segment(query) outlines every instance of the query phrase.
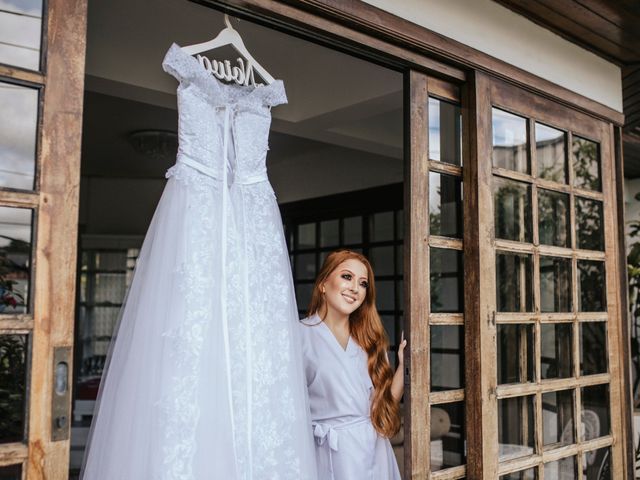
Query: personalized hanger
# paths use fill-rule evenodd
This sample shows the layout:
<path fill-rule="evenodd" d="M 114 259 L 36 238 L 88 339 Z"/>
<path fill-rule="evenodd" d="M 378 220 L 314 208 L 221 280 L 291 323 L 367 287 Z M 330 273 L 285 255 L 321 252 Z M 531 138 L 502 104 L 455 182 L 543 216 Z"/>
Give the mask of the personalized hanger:
<path fill-rule="evenodd" d="M 196 55 L 199 62 L 207 71 L 218 78 L 218 79 L 236 83 L 240 85 L 250 85 L 257 86 L 254 75 L 254 69 L 264 80 L 268 84 L 274 83 L 274 78 L 253 57 L 246 48 L 240 34 L 232 27 L 228 15 L 224 13 L 224 20 L 226 27 L 213 39 L 206 42 L 183 47 L 182 48 L 185 52 L 191 55 Z M 212 60 L 199 54 L 208 51 L 228 45 L 232 46 L 243 58 L 239 57 L 237 60 L 237 65 L 232 66 L 229 60 L 222 61 Z"/>

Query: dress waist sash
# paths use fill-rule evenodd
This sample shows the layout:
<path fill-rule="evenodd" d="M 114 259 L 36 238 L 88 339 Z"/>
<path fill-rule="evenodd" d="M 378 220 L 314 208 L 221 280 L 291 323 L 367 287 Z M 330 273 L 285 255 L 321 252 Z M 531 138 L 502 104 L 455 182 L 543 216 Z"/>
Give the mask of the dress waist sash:
<path fill-rule="evenodd" d="M 333 452 L 339 451 L 339 432 L 345 430 L 368 423 L 372 423 L 369 416 L 361 416 L 347 422 L 332 424 L 324 422 L 312 422 L 313 432 L 315 438 L 318 445 L 325 445 L 328 451 L 329 463 L 331 479 L 334 480 L 334 472 L 332 458 Z"/>
<path fill-rule="evenodd" d="M 179 152 L 177 158 L 177 163 L 181 163 L 188 166 L 209 177 L 221 181 L 222 179 L 222 173 L 204 164 L 181 152 Z M 232 184 L 249 185 L 258 183 L 269 180 L 268 179 L 266 169 L 260 171 L 254 175 L 242 176 L 234 176 Z"/>

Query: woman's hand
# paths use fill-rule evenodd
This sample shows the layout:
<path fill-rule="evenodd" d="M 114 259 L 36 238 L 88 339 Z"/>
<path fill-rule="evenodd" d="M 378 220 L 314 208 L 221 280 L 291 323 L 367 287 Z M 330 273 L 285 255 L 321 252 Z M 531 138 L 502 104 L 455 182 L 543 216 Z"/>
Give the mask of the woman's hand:
<path fill-rule="evenodd" d="M 402 332 L 401 341 L 399 345 L 397 354 L 398 362 L 398 366 L 392 380 L 391 389 L 392 395 L 397 402 L 401 401 L 404 389 L 404 350 L 407 344 L 407 341 L 404 337 L 404 332 Z"/>
<path fill-rule="evenodd" d="M 398 368 L 404 366 L 404 350 L 407 344 L 407 340 L 404 337 L 404 332 L 402 332 L 401 336 L 401 340 L 400 344 L 398 348 L 397 359 L 398 357 Z"/>

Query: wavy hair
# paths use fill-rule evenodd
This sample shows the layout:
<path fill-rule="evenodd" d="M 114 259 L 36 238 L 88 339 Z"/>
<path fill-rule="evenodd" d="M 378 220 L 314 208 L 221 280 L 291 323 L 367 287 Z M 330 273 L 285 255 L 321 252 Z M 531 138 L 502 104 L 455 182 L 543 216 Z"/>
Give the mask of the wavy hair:
<path fill-rule="evenodd" d="M 368 277 L 368 285 L 364 302 L 349 316 L 349 327 L 351 336 L 366 353 L 368 358 L 368 371 L 374 386 L 374 392 L 370 409 L 370 415 L 373 426 L 380 435 L 391 438 L 400 430 L 400 416 L 399 405 L 393 397 L 391 391 L 393 373 L 387 357 L 388 339 L 375 305 L 376 296 L 373 271 L 370 262 L 360 253 L 345 249 L 332 252 L 326 258 L 315 282 L 308 310 L 308 316 L 318 313 L 324 305 L 324 297 L 322 293 L 322 285 L 333 271 L 346 260 L 354 259 L 359 261 L 365 265 Z"/>

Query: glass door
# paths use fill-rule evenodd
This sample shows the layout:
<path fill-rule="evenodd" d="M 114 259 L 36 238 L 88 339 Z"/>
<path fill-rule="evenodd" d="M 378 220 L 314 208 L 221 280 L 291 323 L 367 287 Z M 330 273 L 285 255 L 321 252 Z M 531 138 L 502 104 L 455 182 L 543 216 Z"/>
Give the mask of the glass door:
<path fill-rule="evenodd" d="M 84 65 L 86 0 L 27 0 L 2 2 L 0 6 L 0 478 L 8 480 L 66 478 L 69 451 L 70 385 L 72 363 L 77 217 Z"/>

